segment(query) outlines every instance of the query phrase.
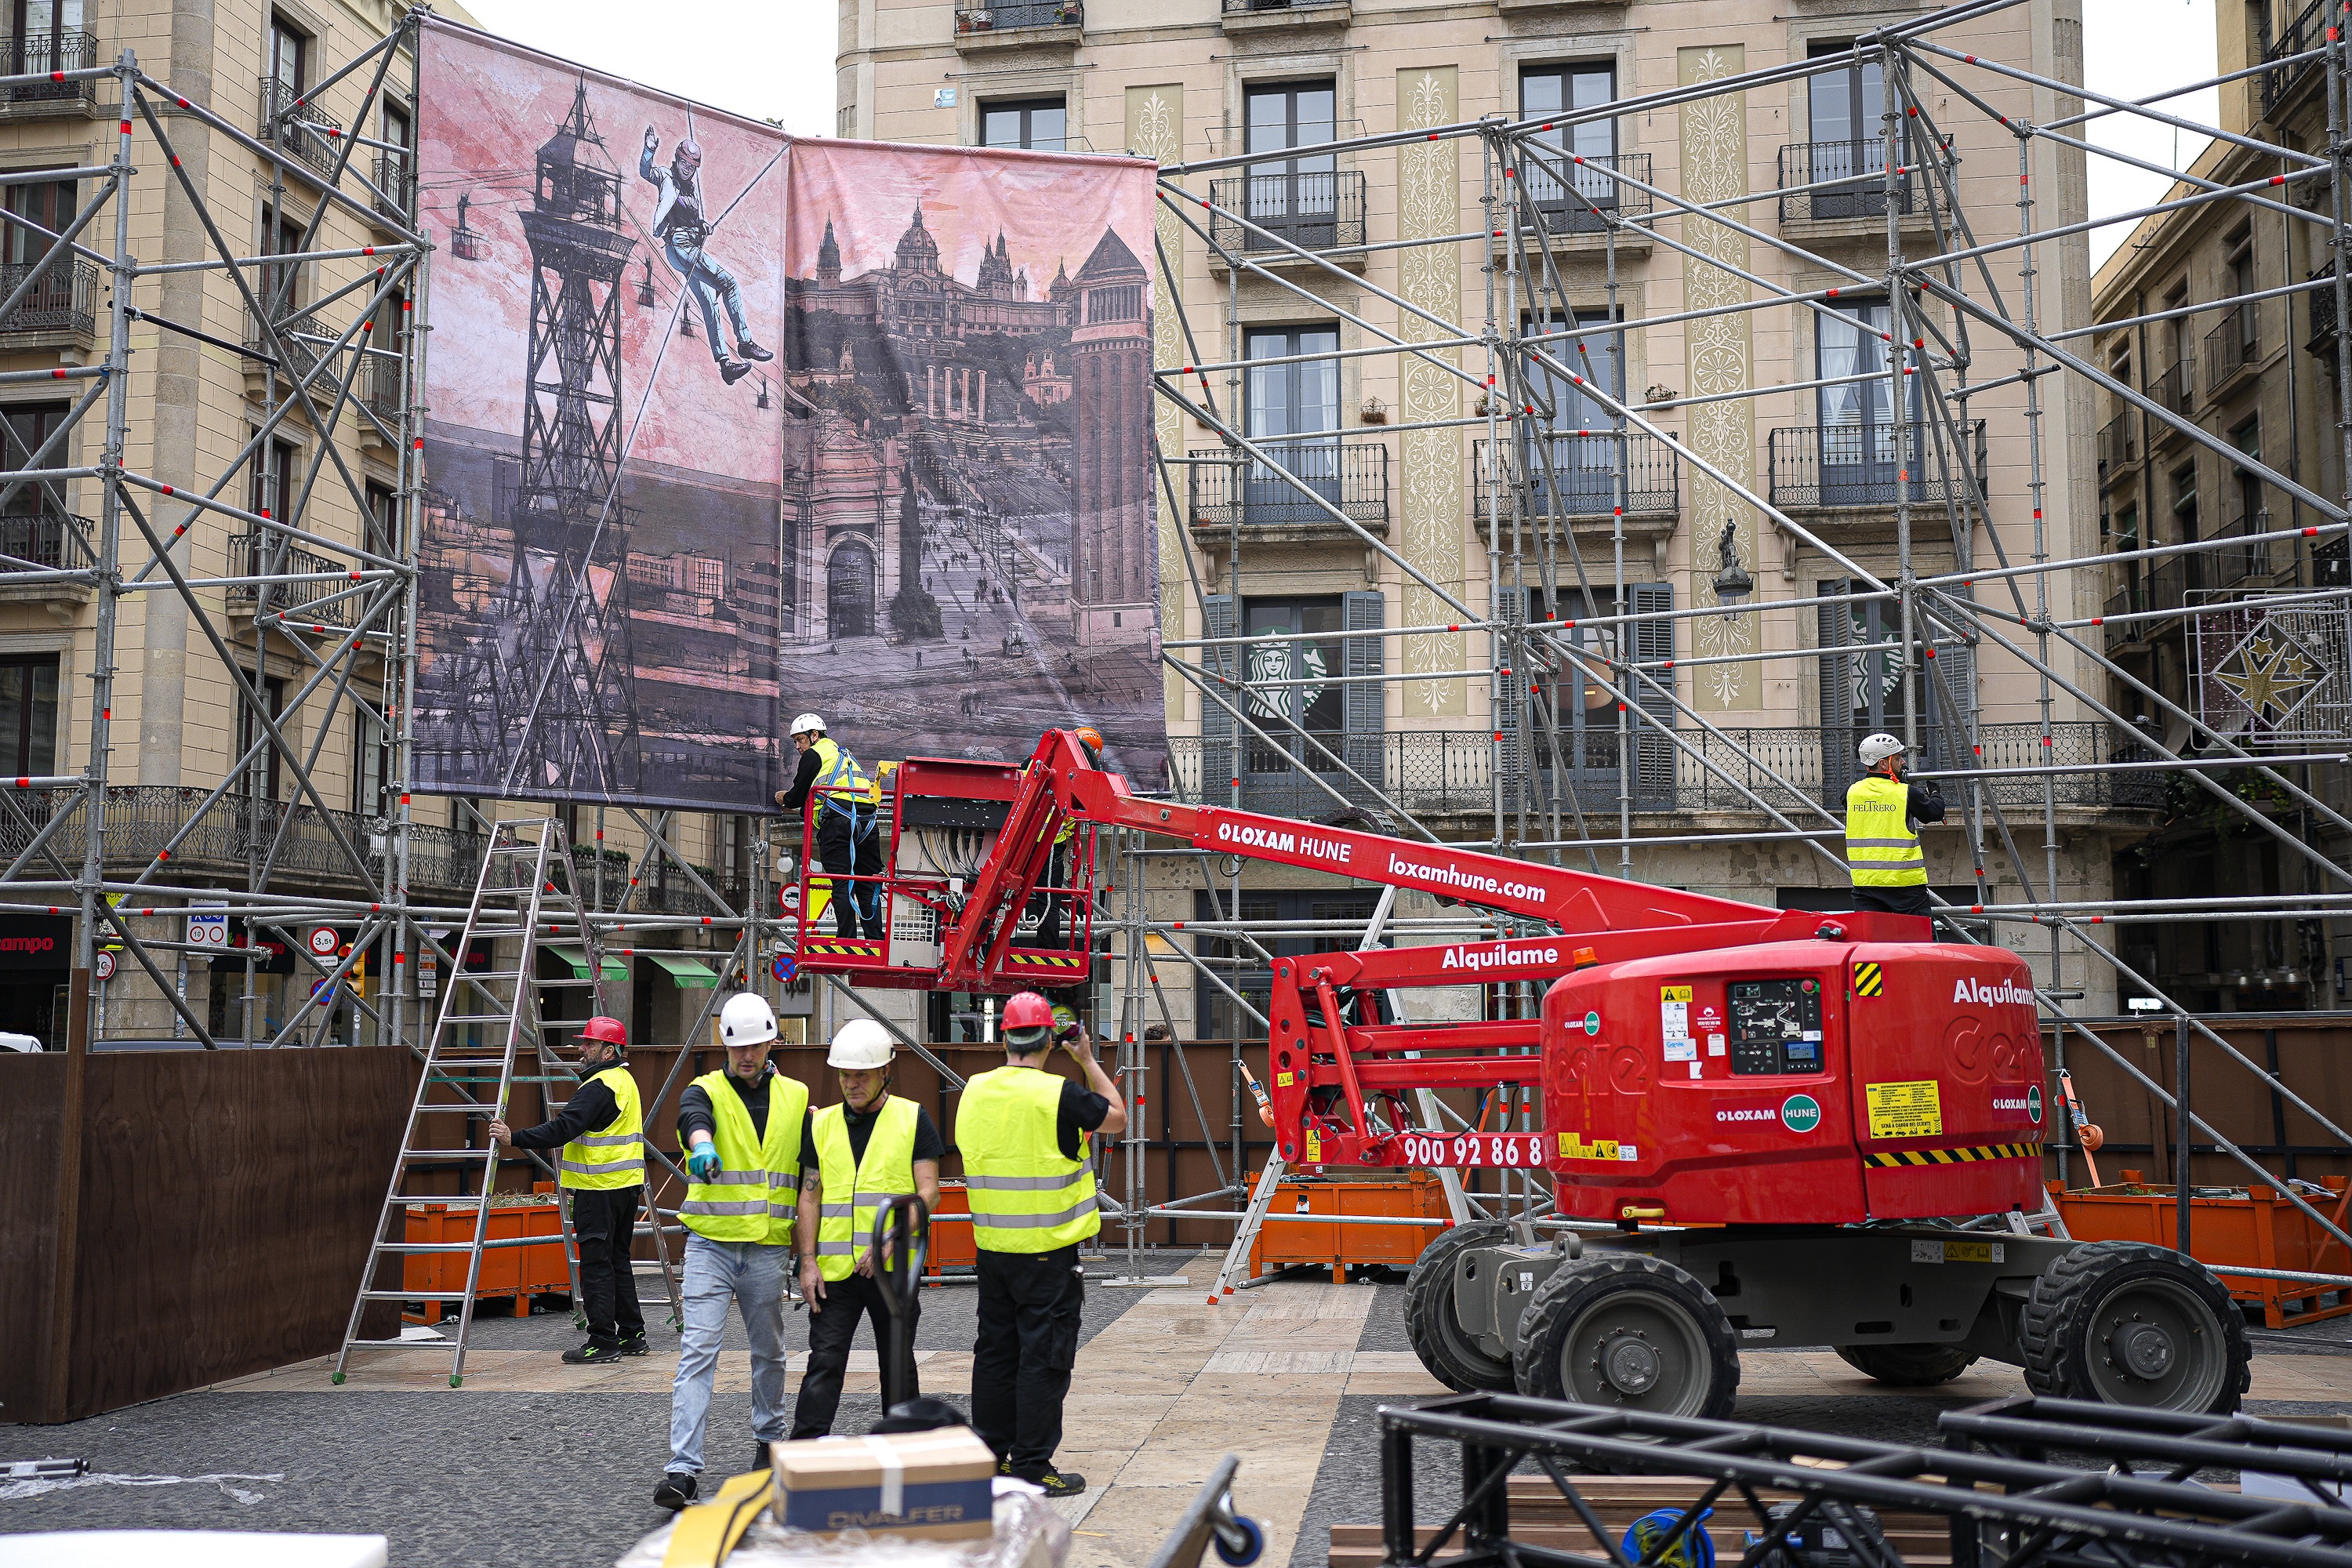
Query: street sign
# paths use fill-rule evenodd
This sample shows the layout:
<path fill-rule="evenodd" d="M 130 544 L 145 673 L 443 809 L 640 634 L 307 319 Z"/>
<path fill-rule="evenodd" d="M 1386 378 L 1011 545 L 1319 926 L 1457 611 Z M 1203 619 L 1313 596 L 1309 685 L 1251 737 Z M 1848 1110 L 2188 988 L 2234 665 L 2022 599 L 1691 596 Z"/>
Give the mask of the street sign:
<path fill-rule="evenodd" d="M 207 910 L 223 910 L 226 906 L 215 904 L 191 904 L 187 921 L 186 943 L 211 952 L 226 952 L 228 945 L 228 916 L 224 912 L 197 912 Z"/>
<path fill-rule="evenodd" d="M 796 978 L 796 963 L 790 954 L 779 953 L 772 962 L 772 972 L 777 981 L 789 984 Z"/>
<path fill-rule="evenodd" d="M 307 942 L 310 952 L 321 958 L 334 956 L 340 945 L 340 937 L 334 927 L 322 926 L 312 929 L 308 934 Z"/>
<path fill-rule="evenodd" d="M 110 979 L 116 972 L 117 962 L 113 952 L 101 950 L 95 955 L 94 971 L 98 980 L 104 981 Z"/>

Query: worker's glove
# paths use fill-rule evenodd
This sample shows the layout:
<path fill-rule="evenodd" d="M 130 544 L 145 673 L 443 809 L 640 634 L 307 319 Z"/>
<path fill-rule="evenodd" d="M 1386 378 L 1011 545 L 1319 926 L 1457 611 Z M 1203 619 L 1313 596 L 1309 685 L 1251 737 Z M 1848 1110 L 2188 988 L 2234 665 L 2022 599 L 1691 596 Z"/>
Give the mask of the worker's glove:
<path fill-rule="evenodd" d="M 721 1171 L 722 1165 L 714 1145 L 709 1142 L 702 1142 L 695 1144 L 688 1156 L 687 1163 L 690 1174 L 698 1181 L 707 1182 Z"/>

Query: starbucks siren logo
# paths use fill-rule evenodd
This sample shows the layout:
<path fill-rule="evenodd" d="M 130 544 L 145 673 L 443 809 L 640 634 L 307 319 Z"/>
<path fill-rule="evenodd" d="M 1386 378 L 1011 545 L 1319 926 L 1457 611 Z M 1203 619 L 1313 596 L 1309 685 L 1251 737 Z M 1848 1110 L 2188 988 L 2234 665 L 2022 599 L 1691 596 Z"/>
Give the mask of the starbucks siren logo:
<path fill-rule="evenodd" d="M 1822 1119 L 1822 1110 L 1818 1102 L 1811 1096 L 1800 1093 L 1789 1097 L 1781 1105 L 1780 1114 L 1781 1121 L 1789 1131 L 1800 1133 L 1810 1132 L 1818 1127 Z"/>

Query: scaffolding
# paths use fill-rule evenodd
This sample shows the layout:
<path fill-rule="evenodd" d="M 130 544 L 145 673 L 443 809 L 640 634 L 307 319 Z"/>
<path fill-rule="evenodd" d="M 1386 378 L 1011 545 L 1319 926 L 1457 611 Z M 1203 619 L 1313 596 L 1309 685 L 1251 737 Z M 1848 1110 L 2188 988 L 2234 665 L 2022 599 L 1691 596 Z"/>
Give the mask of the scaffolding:
<path fill-rule="evenodd" d="M 1347 156 L 1415 144 L 1476 149 L 1478 229 L 1420 240 L 1276 222 L 1249 199 L 1249 154 L 1162 163 L 1159 301 L 1173 316 L 1181 363 L 1161 363 L 1155 389 L 1218 440 L 1213 452 L 1164 450 L 1154 438 L 1162 523 L 1205 635 L 1163 645 L 1172 689 L 1194 695 L 1223 740 L 1201 742 L 1201 793 L 1243 798 L 1243 753 L 1283 757 L 1310 815 L 1342 815 L 1411 837 L 1439 836 L 1391 787 L 1383 757 L 1346 737 L 1310 731 L 1284 696 L 1307 683 L 1252 669 L 1250 651 L 1316 634 L 1255 635 L 1237 619 L 1252 500 L 1280 505 L 1361 545 L 1439 613 L 1422 622 L 1349 628 L 1348 647 L 1471 650 L 1456 660 L 1381 655 L 1313 682 L 1376 690 L 1406 680 L 1462 679 L 1484 687 L 1496 721 L 1475 769 L 1486 847 L 1637 877 L 1643 851 L 1727 840 L 1793 846 L 1842 886 L 1841 817 L 1757 733 L 1727 727 L 1679 689 L 1676 671 L 1822 658 L 1820 647 L 1769 646 L 1767 616 L 1867 608 L 1871 635 L 1837 656 L 1890 657 L 1903 690 L 1902 738 L 1958 791 L 1977 895 L 1951 928 L 1966 941 L 2017 941 L 2045 957 L 2053 980 L 2040 1000 L 2063 1068 L 2069 1043 L 2105 1053 L 2158 1101 L 2172 1094 L 2115 1052 L 2067 1005 L 2065 959 L 2166 996 L 2097 937 L 2124 922 L 2229 918 L 2311 920 L 2352 905 L 2352 871 L 2314 840 L 2352 832 L 2316 772 L 2342 767 L 2344 706 L 2315 708 L 2278 738 L 2174 703 L 2107 654 L 2103 626 L 2129 619 L 2072 613 L 2084 574 L 2274 542 L 2340 542 L 2347 508 L 2231 447 L 2068 346 L 2090 323 L 2044 327 L 2039 255 L 2061 238 L 2154 214 L 2231 203 L 2322 229 L 2332 259 L 2348 231 L 2342 183 L 2332 177 L 2349 142 L 2344 2 L 2256 68 L 2135 104 L 1942 41 L 1952 29 L 2026 3 L 1979 0 L 1865 33 L 1843 52 L 1515 121 L 1497 117 L 1286 148 L 1286 157 Z M 152 76 L 127 52 L 108 67 L 0 79 L 0 89 L 114 80 L 123 110 L 89 196 L 1 299 L 0 319 L 22 306 L 46 271 L 80 260 L 104 270 L 111 286 L 102 360 L 0 376 L 79 394 L 58 433 L 28 450 L 10 426 L 0 476 L 10 484 L 94 483 L 103 498 L 85 563 L 0 554 L 9 583 L 74 584 L 95 593 L 95 654 L 80 773 L 0 781 L 0 912 L 76 916 L 68 1054 L 85 1058 L 103 994 L 100 959 L 110 943 L 135 963 L 204 1049 L 221 1045 L 184 996 L 184 962 L 217 950 L 158 933 L 155 922 L 207 905 L 277 935 L 314 984 L 268 1037 L 257 1037 L 248 948 L 244 1043 L 324 1045 L 337 997 L 420 1050 L 429 1023 L 418 971 L 437 961 L 456 972 L 434 930 L 463 925 L 464 908 L 412 894 L 412 874 L 428 853 L 464 859 L 415 819 L 417 586 L 428 497 L 420 472 L 432 247 L 416 217 L 413 150 L 341 131 L 309 106 L 346 81 L 362 82 L 367 118 L 405 49 L 413 102 L 418 11 L 308 90 L 272 103 L 257 135 Z M 1418 399 L 1384 433 L 1475 437 L 1488 585 L 1483 605 L 1432 575 L 1353 512 L 1319 446 L 1341 430 L 1250 433 L 1244 378 L 1271 362 L 1210 348 L 1217 324 L 1195 322 L 1171 238 L 1204 247 L 1225 275 L 1231 329 L 1245 275 L 1362 335 L 1340 358 L 1384 356 L 1449 391 L 1424 418 Z M 1738 215 L 1770 197 L 1654 183 L 1647 162 L 1578 152 L 1573 130 L 1801 78 L 1874 66 L 1885 84 L 1876 147 L 1854 163 L 1806 170 L 1777 194 L 1886 221 L 1884 269 L 1863 272 Z M 1304 935 L 1352 942 L 1517 934 L 1503 917 L 1402 919 L 1383 898 L 1370 926 L 1242 918 L 1242 867 L 1135 840 L 1096 862 L 1124 873 L 1096 924 L 1115 953 L 1119 1077 L 1132 1092 L 1146 1081 L 1145 1037 L 1153 1023 L 1177 1037 L 1160 954 L 1262 1029 L 1266 1021 L 1238 983 L 1276 941 Z M 2226 539 L 2069 556 L 2045 526 L 2045 408 L 2070 389 L 2093 389 L 2293 498 L 2299 524 Z M 2069 900 L 2060 879 L 2060 813 L 2086 775 L 2153 776 L 2203 795 L 2330 890 L 2279 900 Z M 211 786 L 129 802 L 111 773 L 116 605 L 133 594 L 174 597 L 252 716 L 252 739 Z M 1859 486 L 1892 508 L 1895 569 L 1874 572 L 1658 416 L 1675 409 L 1814 394 L 1880 377 L 1897 416 L 1851 450 L 1813 451 L 1817 483 Z M 790 926 L 774 912 L 767 855 L 723 894 L 688 860 L 671 813 L 625 812 L 644 848 L 608 877 L 598 810 L 585 921 L 624 951 L 635 939 L 682 930 L 726 943 L 722 973 L 760 984 Z M 1882 371 L 1637 399 L 1595 359 L 1627 331 L 1730 315 L 1777 312 L 1886 344 Z M 1654 509 L 1680 469 L 1845 574 L 1847 592 L 1762 598 L 1735 528 L 1706 604 L 1644 605 L 1631 595 L 1629 518 Z M 2179 194 L 2140 210 L 2038 227 L 2034 153 L 2040 146 L 2105 156 L 2081 138 L 2094 117 L 2133 114 L 2248 147 L 2280 172 L 2226 186 L 2180 175 Z M 259 384 L 253 437 L 203 472 L 144 472 L 131 464 L 133 326 L 238 355 Z M 231 243 L 201 184 L 180 166 L 166 111 L 318 193 L 318 211 L 297 246 L 251 256 Z M 2196 88 L 2315 68 L 2323 76 L 2329 144 L 2317 153 L 2181 120 L 2160 106 Z M 1229 1061 L 1230 1123 L 1218 1186 L 1153 1203 L 1147 1193 L 1145 1118 L 1118 1147 L 1117 1228 L 1132 1254 L 1153 1219 L 1234 1217 L 1249 1194 L 1239 1044 Z M 392 721 L 387 798 L 397 805 L 356 834 L 311 775 L 337 718 L 367 694 Z M 1961 202 L 1951 138 L 1936 125 L 1929 82 L 2014 140 L 2020 183 L 2009 230 Z M 1347 257 L 1387 250 L 1474 258 L 1485 281 L 1478 321 L 1453 319 L 1354 273 Z M 1738 299 L 1643 317 L 1625 310 L 1619 247 L 1637 239 L 1738 282 Z M 2131 732 L 2070 670 L 2091 667 L 2186 728 L 2197 752 L 2140 736 L 2069 756 L 2056 715 L 2063 701 Z M 340 488 L 363 519 L 370 500 L 333 437 L 356 426 L 400 455 L 392 513 L 347 540 L 309 526 L 312 500 Z M 227 279 L 251 321 L 250 342 L 229 343 L 156 310 L 145 285 L 200 270 Z M 142 263 L 131 250 L 128 201 L 168 183 L 195 215 L 203 259 Z M 1768 826 L 1734 835 L 1637 831 L 1661 779 L 1703 780 L 1708 799 L 1760 815 Z M 2248 616 L 2352 615 L 2342 586 L 2302 588 L 2183 606 L 2191 623 L 2228 624 L 2217 659 L 2243 643 Z M 2022 494 L 2004 493 L 1981 468 L 1971 400 L 2017 386 L 2025 399 Z M 2026 673 L 2036 721 L 2013 753 L 1988 744 L 1974 673 L 1996 653 Z M 290 418 L 320 437 L 306 468 L 264 507 L 234 500 L 240 476 Z M 1152 917 L 1150 865 L 1189 859 L 1218 918 L 1179 923 Z M 1597 237 L 1609 319 L 1581 324 L 1555 239 Z M 2352 1136 L 2177 1002 L 2177 1019 L 2344 1143 Z M 2040 124 L 1998 110 L 1969 83 L 1998 80 L 2090 106 Z M 1541 1213 L 1548 1198 L 1532 1174 L 1494 1194 L 1450 1193 L 1455 1215 Z M 1839 282 L 1790 287 L 1739 265 L 1716 238 L 1774 249 Z M 1223 487 L 1225 567 L 1212 595 L 1189 535 Z M 243 877 L 190 875 L 185 849 L 230 819 Z M 2341 265 L 2305 281 L 2193 308 L 2308 294 L 2350 320 Z M 187 540 L 240 532 L 249 542 L 225 578 L 193 575 Z M 1607 561 L 1591 560 L 1559 499 L 1582 495 L 1611 520 Z M 388 244 L 330 249 L 318 243 L 331 206 L 382 226 Z M 555 709 L 577 719 L 607 703 L 604 674 L 567 672 Z M 2342 472 L 2352 473 L 2352 343 L 2335 342 Z M 1606 730 L 1566 724 L 1558 687 L 1573 682 L 1607 699 Z M 2307 837 L 2263 812 L 2229 781 L 2253 779 L 2316 826 Z M 264 700 L 265 655 L 293 656 L 307 672 L 279 704 Z M 258 765 L 284 769 L 298 800 L 257 803 L 242 784 Z M 681 914 L 656 907 L 650 886 L 675 878 L 713 911 Z M 354 964 L 380 945 L 389 978 L 372 1000 L 348 985 Z M 330 897 L 288 871 L 321 863 L 365 889 Z M 61 462 L 66 430 L 104 427 L 98 460 Z M 297 310 L 290 279 L 305 265 L 343 280 Z M 2193 1112 L 2183 1118 L 2259 1180 L 2276 1180 Z M 329 954 L 298 939 L 305 924 L 354 932 Z M 961 1080 L 895 1020 L 883 1020 L 952 1088 Z M 1883 297 L 1883 327 L 1840 300 L 1842 289 Z M 1531 1017 L 1540 998 L 1526 984 L 1490 1004 Z M 1190 1062 L 1174 1053 L 1204 1132 L 1210 1124 Z M 1392 328 L 1348 302 L 1370 298 L 1396 313 Z M 245 614 L 218 613 L 199 590 L 226 590 Z M 453 254 L 482 239 L 459 209 Z M 2352 1247 L 2352 1237 L 2290 1192 L 2309 1217 Z M 404 300 L 393 342 L 383 341 L 386 301 Z M 1532 1125 L 1524 1091 L 1499 1112 Z M 1932 536 L 1953 561 L 1920 569 Z M 841 1004 L 880 1016 L 838 980 Z M 1202 954 L 1191 939 L 1211 936 L 1230 951 Z"/>

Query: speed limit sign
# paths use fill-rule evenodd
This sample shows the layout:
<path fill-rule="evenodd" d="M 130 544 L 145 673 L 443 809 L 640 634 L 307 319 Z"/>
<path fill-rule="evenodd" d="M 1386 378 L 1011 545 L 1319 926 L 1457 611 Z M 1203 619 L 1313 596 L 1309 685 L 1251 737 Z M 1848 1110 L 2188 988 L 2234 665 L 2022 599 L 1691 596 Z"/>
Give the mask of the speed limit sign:
<path fill-rule="evenodd" d="M 117 962 L 113 952 L 102 950 L 95 955 L 94 971 L 96 977 L 100 981 L 110 980 L 115 973 Z"/>

